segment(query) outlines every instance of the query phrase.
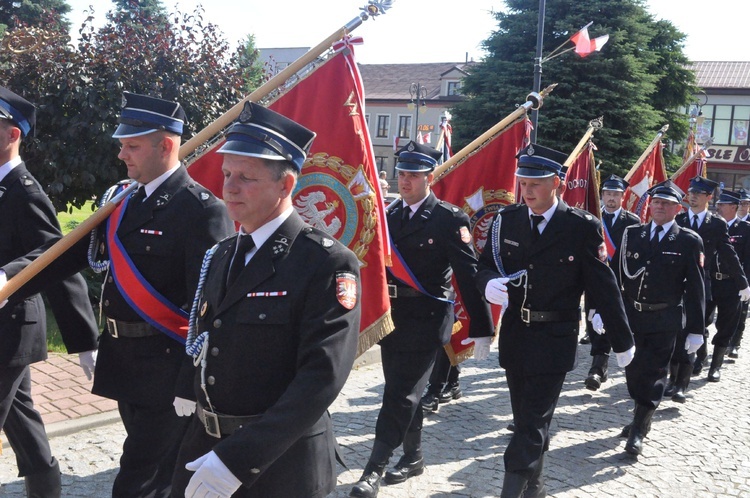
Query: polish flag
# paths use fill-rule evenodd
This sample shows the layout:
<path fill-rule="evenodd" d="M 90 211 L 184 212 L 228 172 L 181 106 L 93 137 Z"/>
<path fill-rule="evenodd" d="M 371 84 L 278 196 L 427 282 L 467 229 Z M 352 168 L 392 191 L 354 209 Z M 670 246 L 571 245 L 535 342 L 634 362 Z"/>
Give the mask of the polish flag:
<path fill-rule="evenodd" d="M 585 57 L 596 51 L 600 51 L 609 38 L 609 35 L 605 35 L 598 37 L 593 40 L 590 40 L 588 32 L 588 27 L 594 23 L 589 23 L 571 37 L 570 40 L 576 45 L 575 52 L 582 57 Z"/>

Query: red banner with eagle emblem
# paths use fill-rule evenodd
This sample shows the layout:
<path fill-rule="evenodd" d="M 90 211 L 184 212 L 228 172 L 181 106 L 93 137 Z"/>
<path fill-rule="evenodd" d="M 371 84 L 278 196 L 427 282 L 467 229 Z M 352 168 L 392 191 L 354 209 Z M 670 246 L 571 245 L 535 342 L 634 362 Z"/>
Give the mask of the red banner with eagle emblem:
<path fill-rule="evenodd" d="M 333 46 L 339 51 L 302 79 L 268 107 L 318 133 L 304 165 L 293 196 L 293 205 L 306 222 L 336 238 L 356 254 L 360 263 L 362 290 L 361 323 L 358 356 L 364 352 L 393 330 L 386 278 L 387 233 L 385 223 L 385 208 L 378 190 L 378 179 L 373 150 L 364 114 L 364 89 L 359 72 L 354 60 L 352 48 L 347 39 Z M 210 152 L 200 157 L 188 170 L 192 177 L 220 196 L 222 176 L 220 171 L 221 161 L 210 157 L 216 153 Z"/>
<path fill-rule="evenodd" d="M 531 124 L 525 115 L 509 125 L 438 178 L 431 187 L 438 198 L 453 204 L 464 210 L 470 218 L 473 244 L 477 254 L 481 254 L 484 249 L 493 217 L 500 208 L 515 202 L 515 185 L 516 153 L 527 144 Z M 468 337 L 470 319 L 462 303 L 460 293 L 454 281 L 454 288 L 457 294 L 454 309 L 457 321 L 462 325 L 455 327 L 450 343 L 444 346 L 453 366 L 473 355 L 473 345 L 467 346 L 461 344 L 462 340 Z M 501 310 L 499 306 L 492 305 L 494 323 L 497 324 Z"/>

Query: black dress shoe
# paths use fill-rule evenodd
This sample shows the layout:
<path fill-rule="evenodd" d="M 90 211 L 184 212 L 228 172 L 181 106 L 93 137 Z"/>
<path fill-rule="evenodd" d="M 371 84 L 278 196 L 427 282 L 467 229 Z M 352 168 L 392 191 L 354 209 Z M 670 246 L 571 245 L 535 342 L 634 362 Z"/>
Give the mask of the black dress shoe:
<path fill-rule="evenodd" d="M 696 359 L 693 367 L 692 374 L 694 376 L 698 375 L 701 373 L 703 366 L 703 361 L 700 361 Z"/>
<path fill-rule="evenodd" d="M 380 485 L 381 475 L 375 472 L 371 472 L 362 476 L 359 481 L 355 484 L 350 492 L 349 496 L 356 498 L 376 498 L 378 494 Z"/>
<path fill-rule="evenodd" d="M 710 382 L 719 382 L 720 380 L 721 375 L 720 373 L 720 369 L 709 369 L 709 374 L 708 372 L 707 380 Z"/>
<path fill-rule="evenodd" d="M 680 403 L 685 403 L 686 401 L 686 396 L 684 390 L 678 388 L 678 389 L 675 393 L 671 398 L 672 401 Z"/>
<path fill-rule="evenodd" d="M 514 423 L 510 423 L 507 427 L 507 430 L 511 432 L 515 432 L 515 425 Z"/>
<path fill-rule="evenodd" d="M 677 391 L 677 387 L 675 383 L 670 381 L 666 387 L 664 391 L 663 396 L 665 398 L 671 398 Z"/>
<path fill-rule="evenodd" d="M 586 345 L 586 344 L 590 344 L 590 338 L 588 334 L 586 334 L 580 339 L 579 344 Z"/>
<path fill-rule="evenodd" d="M 457 399 L 461 398 L 462 394 L 461 387 L 457 384 L 454 385 L 446 386 L 446 388 L 442 391 L 438 397 L 440 403 L 446 403 L 451 401 Z"/>
<path fill-rule="evenodd" d="M 383 480 L 388 484 L 395 484 L 404 482 L 411 477 L 423 474 L 425 465 L 424 464 L 424 458 L 420 457 L 415 461 L 410 462 L 411 459 L 403 455 L 395 467 L 387 471 Z"/>
<path fill-rule="evenodd" d="M 731 346 L 728 350 L 727 354 L 728 358 L 737 359 L 738 357 L 738 351 L 739 347 Z"/>
<path fill-rule="evenodd" d="M 437 395 L 429 393 L 422 397 L 420 402 L 422 407 L 423 411 L 432 412 L 437 412 L 439 405 L 439 399 Z"/>
<path fill-rule="evenodd" d="M 585 387 L 590 390 L 594 391 L 598 390 L 603 382 L 607 380 L 607 375 L 602 376 L 597 373 L 588 375 L 588 376 L 585 380 Z"/>

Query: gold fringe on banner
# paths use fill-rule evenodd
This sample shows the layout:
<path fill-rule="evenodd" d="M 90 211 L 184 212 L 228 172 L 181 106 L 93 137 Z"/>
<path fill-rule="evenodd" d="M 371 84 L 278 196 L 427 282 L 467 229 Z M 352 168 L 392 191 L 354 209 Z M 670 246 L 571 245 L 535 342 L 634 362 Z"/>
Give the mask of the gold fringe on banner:
<path fill-rule="evenodd" d="M 360 332 L 357 353 L 357 357 L 361 356 L 361 355 L 395 329 L 389 309 L 384 315 L 364 330 Z"/>

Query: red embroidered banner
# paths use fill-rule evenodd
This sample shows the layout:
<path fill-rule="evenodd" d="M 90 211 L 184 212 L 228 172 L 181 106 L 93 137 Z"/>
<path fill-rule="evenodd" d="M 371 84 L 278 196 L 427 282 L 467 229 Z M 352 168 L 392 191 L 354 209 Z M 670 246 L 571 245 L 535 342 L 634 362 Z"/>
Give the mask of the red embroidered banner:
<path fill-rule="evenodd" d="M 666 180 L 667 177 L 664 165 L 663 154 L 663 144 L 659 141 L 656 145 L 634 173 L 628 180 L 630 184 L 626 190 L 623 199 L 623 207 L 639 216 L 644 223 L 650 220 L 650 211 L 648 207 L 648 199 L 644 198 L 644 194 L 654 185 Z"/>

